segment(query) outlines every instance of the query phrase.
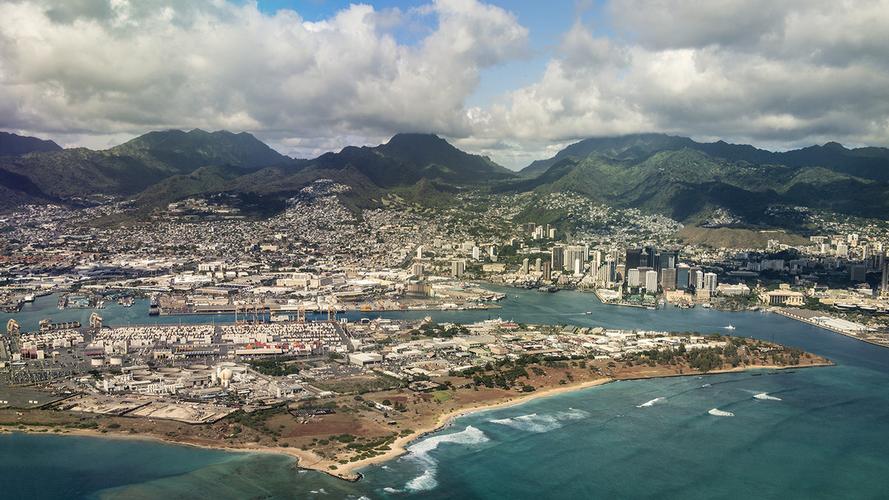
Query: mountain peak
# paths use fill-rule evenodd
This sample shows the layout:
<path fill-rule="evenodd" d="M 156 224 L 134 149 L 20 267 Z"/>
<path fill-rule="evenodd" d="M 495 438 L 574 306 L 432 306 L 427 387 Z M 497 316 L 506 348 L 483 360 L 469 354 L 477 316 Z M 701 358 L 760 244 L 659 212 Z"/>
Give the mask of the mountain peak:
<path fill-rule="evenodd" d="M 237 134 L 224 130 L 209 132 L 196 128 L 187 132 L 176 129 L 149 132 L 108 150 L 115 154 L 140 157 L 150 157 L 181 168 L 195 168 L 206 165 L 231 165 L 251 168 L 268 166 L 286 162 L 288 158 L 278 153 L 249 133 L 243 132 Z"/>
<path fill-rule="evenodd" d="M 60 146 L 53 141 L 40 139 L 35 137 L 21 136 L 14 133 L 0 132 L 0 156 L 17 156 L 35 152 L 49 152 L 63 150 Z"/>
<path fill-rule="evenodd" d="M 847 151 L 847 147 L 846 149 L 841 143 L 833 141 L 831 141 L 824 144 L 822 148 L 835 151 L 843 152 Z"/>

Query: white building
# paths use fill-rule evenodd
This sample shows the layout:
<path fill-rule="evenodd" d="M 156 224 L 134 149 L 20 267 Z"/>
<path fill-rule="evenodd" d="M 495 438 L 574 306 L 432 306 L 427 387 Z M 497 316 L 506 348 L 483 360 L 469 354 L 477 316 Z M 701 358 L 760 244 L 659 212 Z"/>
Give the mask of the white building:
<path fill-rule="evenodd" d="M 717 274 L 710 272 L 704 274 L 703 279 L 704 290 L 707 294 L 712 295 L 714 294 L 717 288 Z"/>
<path fill-rule="evenodd" d="M 648 270 L 645 274 L 645 288 L 646 292 L 651 293 L 656 293 L 658 289 L 658 278 L 656 270 Z"/>

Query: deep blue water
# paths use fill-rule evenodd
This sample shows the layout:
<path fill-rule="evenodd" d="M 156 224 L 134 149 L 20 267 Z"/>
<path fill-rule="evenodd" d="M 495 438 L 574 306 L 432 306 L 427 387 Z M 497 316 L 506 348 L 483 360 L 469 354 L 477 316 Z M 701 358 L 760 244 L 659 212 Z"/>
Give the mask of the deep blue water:
<path fill-rule="evenodd" d="M 734 334 L 757 337 L 799 347 L 832 358 L 838 366 L 780 372 L 750 373 L 621 382 L 459 418 L 448 428 L 413 445 L 411 453 L 388 464 L 366 468 L 364 480 L 350 484 L 315 472 L 297 471 L 286 457 L 232 454 L 150 443 L 50 436 L 0 436 L 0 498 L 112 497 L 117 498 L 361 498 L 616 498 L 889 498 L 889 351 L 773 314 L 670 309 L 654 311 L 600 305 L 592 295 L 570 292 L 551 294 L 511 290 L 500 311 L 384 313 L 384 317 L 433 317 L 440 321 L 473 321 L 491 316 L 528 322 L 720 333 L 729 322 L 735 326 Z M 148 323 L 143 304 L 129 309 L 110 307 L 103 312 L 107 322 Z M 28 322 L 58 312 L 53 299 L 44 299 L 22 313 Z M 207 317 L 159 318 L 164 322 L 208 321 Z M 735 415 L 721 417 L 707 414 L 714 407 Z M 779 399 L 755 399 L 762 392 Z"/>

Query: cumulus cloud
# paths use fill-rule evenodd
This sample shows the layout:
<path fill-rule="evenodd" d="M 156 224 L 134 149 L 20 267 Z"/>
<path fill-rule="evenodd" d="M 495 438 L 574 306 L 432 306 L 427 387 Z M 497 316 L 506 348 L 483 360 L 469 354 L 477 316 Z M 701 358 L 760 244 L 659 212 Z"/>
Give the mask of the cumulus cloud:
<path fill-rule="evenodd" d="M 425 6 L 404 11 L 355 4 L 319 21 L 309 22 L 292 9 L 263 14 L 255 4 L 220 0 L 65 0 L 0 0 L 0 127 L 47 136 L 62 142 L 106 146 L 150 129 L 195 127 L 252 131 L 285 153 L 307 157 L 348 144 L 375 144 L 400 131 L 427 131 L 446 135 L 462 147 L 519 167 L 581 137 L 659 131 L 709 139 L 719 138 L 777 148 L 837 140 L 851 144 L 889 144 L 889 0 L 711 0 L 625 0 L 609 2 L 593 16 L 580 16 L 553 47 L 528 47 L 529 33 L 508 10 L 476 0 L 432 0 Z M 510 90 L 491 102 L 467 107 L 485 69 L 520 58 L 544 49 L 548 62 L 535 83 Z M 408 26 L 416 36 L 407 44 L 393 34 Z"/>
<path fill-rule="evenodd" d="M 577 23 L 564 35 L 562 44 L 538 82 L 510 93 L 504 102 L 476 113 L 476 136 L 517 142 L 568 141 L 584 137 L 646 131 L 658 131 L 690 135 L 702 139 L 724 138 L 778 148 L 835 140 L 856 144 L 887 144 L 889 140 L 889 20 L 889 2 L 882 0 L 846 2 L 810 0 L 781 2 L 720 0 L 711 2 L 647 0 L 629 0 L 610 3 L 606 9 L 613 29 L 609 36 L 599 35 L 590 27 Z"/>
<path fill-rule="evenodd" d="M 94 134 L 99 140 L 161 128 L 192 128 L 250 130 L 281 145 L 296 145 L 295 153 L 315 153 L 319 144 L 329 145 L 332 138 L 375 140 L 400 130 L 429 131 L 464 136 L 470 129 L 462 104 L 477 84 L 481 69 L 521 55 L 526 48 L 527 30 L 507 11 L 472 0 L 436 0 L 421 12 L 379 11 L 368 5 L 355 4 L 322 21 L 308 22 L 292 9 L 266 15 L 251 3 L 240 5 L 220 0 L 146 2 L 83 0 L 60 2 L 29 0 L 0 2 L 0 128 L 32 131 L 81 139 Z M 415 46 L 399 44 L 390 31 L 407 15 L 434 16 L 435 28 Z"/>

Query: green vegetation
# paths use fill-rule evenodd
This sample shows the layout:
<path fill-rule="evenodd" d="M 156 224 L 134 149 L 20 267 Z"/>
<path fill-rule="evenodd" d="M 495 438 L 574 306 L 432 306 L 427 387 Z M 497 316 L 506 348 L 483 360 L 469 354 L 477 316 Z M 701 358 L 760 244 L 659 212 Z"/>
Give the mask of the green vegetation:
<path fill-rule="evenodd" d="M 252 360 L 248 362 L 252 368 L 263 375 L 274 376 L 284 376 L 294 374 L 298 374 L 300 371 L 299 367 L 293 362 L 286 359 L 282 359 L 270 359 Z"/>

